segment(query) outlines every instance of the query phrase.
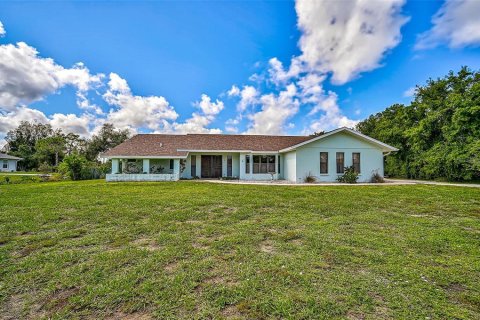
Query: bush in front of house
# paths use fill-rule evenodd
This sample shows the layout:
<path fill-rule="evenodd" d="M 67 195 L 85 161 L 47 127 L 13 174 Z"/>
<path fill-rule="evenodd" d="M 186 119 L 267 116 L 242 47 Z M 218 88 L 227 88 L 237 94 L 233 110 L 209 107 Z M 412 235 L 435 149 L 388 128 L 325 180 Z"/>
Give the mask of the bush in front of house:
<path fill-rule="evenodd" d="M 304 178 L 303 181 L 305 183 L 315 183 L 316 181 L 316 177 L 309 172 Z"/>
<path fill-rule="evenodd" d="M 354 167 L 352 166 L 348 167 L 345 167 L 344 170 L 344 174 L 336 179 L 338 182 L 345 183 L 357 183 L 358 177 L 359 179 L 359 174 L 355 172 Z"/>
<path fill-rule="evenodd" d="M 383 177 L 384 176 L 381 176 L 378 172 L 378 170 L 374 170 L 371 178 L 371 183 L 384 183 L 385 181 Z"/>

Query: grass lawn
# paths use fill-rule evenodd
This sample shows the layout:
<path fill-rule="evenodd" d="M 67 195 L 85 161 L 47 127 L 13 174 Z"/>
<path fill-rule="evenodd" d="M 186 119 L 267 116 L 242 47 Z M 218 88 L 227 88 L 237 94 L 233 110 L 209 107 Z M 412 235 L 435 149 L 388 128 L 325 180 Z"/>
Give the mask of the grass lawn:
<path fill-rule="evenodd" d="M 480 319 L 480 189 L 430 185 L 307 187 L 236 185 L 182 181 L 175 183 L 106 183 L 102 181 L 86 181 L 7 185 L 0 186 L 0 319 L 47 318 L 175 319 L 236 318 L 263 319 Z"/>

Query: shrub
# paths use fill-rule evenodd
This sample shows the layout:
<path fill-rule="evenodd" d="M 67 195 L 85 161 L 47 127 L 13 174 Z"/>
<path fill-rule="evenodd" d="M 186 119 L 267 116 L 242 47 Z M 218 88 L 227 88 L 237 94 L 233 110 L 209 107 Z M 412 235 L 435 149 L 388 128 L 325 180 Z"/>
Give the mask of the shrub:
<path fill-rule="evenodd" d="M 85 170 L 87 165 L 87 161 L 85 157 L 78 154 L 72 154 L 65 157 L 62 162 L 59 166 L 58 169 L 60 173 L 74 180 L 78 180 L 83 179 L 82 174 Z"/>
<path fill-rule="evenodd" d="M 10 177 L 6 176 L 4 178 L 6 184 L 9 184 L 10 182 Z"/>
<path fill-rule="evenodd" d="M 378 170 L 374 170 L 371 178 L 371 183 L 384 183 L 385 181 L 383 177 L 378 173 Z"/>
<path fill-rule="evenodd" d="M 305 184 L 306 183 L 315 183 L 316 181 L 316 177 L 314 176 L 309 172 L 307 176 L 305 176 L 303 180 Z"/>
<path fill-rule="evenodd" d="M 49 163 L 43 162 L 45 163 L 40 164 L 38 168 L 38 171 L 44 173 L 48 173 L 53 172 L 53 167 L 48 164 Z"/>
<path fill-rule="evenodd" d="M 351 167 L 345 167 L 344 169 L 344 173 L 343 175 L 338 177 L 337 180 L 338 182 L 345 183 L 357 183 L 358 177 L 358 173 L 356 173 L 353 166 L 349 166 Z"/>

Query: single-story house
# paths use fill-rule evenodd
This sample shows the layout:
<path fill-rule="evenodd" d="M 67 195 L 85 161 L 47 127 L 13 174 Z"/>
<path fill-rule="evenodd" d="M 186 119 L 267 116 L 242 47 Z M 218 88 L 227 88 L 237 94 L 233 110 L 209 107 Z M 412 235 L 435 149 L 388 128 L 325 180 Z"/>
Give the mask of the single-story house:
<path fill-rule="evenodd" d="M 0 153 L 0 171 L 3 172 L 12 172 L 17 171 L 17 162 L 23 160 L 22 158 L 16 157 L 2 153 Z"/>
<path fill-rule="evenodd" d="M 175 181 L 180 179 L 229 177 L 244 180 L 271 180 L 284 179 L 295 183 L 302 182 L 307 175 L 315 176 L 318 182 L 333 182 L 344 173 L 344 167 L 353 166 L 359 174 L 359 182 L 369 182 L 374 172 L 383 176 L 384 156 L 399 149 L 397 149 L 349 128 L 340 128 L 318 136 L 284 136 L 250 135 L 198 134 L 170 135 L 166 134 L 139 134 L 103 154 L 104 158 L 112 160 L 112 173 L 106 176 L 106 181 Z"/>

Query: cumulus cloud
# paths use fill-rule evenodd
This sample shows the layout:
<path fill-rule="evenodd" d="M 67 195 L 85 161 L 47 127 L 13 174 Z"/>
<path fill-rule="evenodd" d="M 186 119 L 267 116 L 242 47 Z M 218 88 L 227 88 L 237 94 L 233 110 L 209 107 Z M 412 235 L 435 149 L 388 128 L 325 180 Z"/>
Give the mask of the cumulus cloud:
<path fill-rule="evenodd" d="M 0 37 L 1 37 L 5 36 L 6 32 L 4 28 L 3 24 L 0 20 Z"/>
<path fill-rule="evenodd" d="M 49 120 L 44 113 L 38 110 L 32 109 L 25 106 L 21 106 L 12 109 L 8 112 L 0 113 L 0 135 L 3 135 L 9 131 L 16 128 L 23 121 L 47 123 L 49 122 Z"/>
<path fill-rule="evenodd" d="M 237 110 L 240 112 L 244 112 L 247 108 L 247 107 L 252 105 L 258 102 L 258 99 L 259 93 L 255 87 L 247 85 L 243 86 L 241 90 L 236 86 L 235 85 L 228 91 L 228 95 L 232 97 L 240 97 L 240 100 L 237 105 Z"/>
<path fill-rule="evenodd" d="M 166 126 L 169 121 L 177 119 L 178 115 L 173 108 L 163 96 L 148 96 L 148 97 L 133 95 L 127 82 L 116 73 L 110 73 L 109 78 L 107 91 L 103 95 L 104 100 L 112 107 L 107 116 L 107 121 L 120 128 L 127 128 L 133 130 L 137 128 L 144 128 L 152 130 L 159 130 Z"/>
<path fill-rule="evenodd" d="M 212 128 L 214 129 L 207 128 L 215 119 L 218 114 L 224 109 L 224 103 L 217 99 L 214 103 L 208 95 L 202 93 L 201 100 L 193 104 L 198 108 L 200 112 L 194 112 L 191 117 L 186 120 L 182 123 L 175 122 L 166 126 L 165 130 L 177 133 L 220 133 L 223 131 L 218 128 Z"/>
<path fill-rule="evenodd" d="M 480 21 L 479 17 L 480 11 L 480 1 L 476 0 L 446 0 L 442 6 L 432 19 L 433 28 L 419 36 L 415 48 L 418 49 L 428 49 L 441 44 L 446 44 L 451 48 L 459 48 L 471 45 L 476 46 L 480 45 Z"/>
<path fill-rule="evenodd" d="M 339 84 L 343 84 L 356 77 L 359 73 L 377 68 L 386 52 L 396 46 L 401 40 L 400 29 L 409 19 L 401 15 L 401 9 L 406 0 L 372 1 L 355 0 L 349 1 L 324 1 L 296 0 L 296 10 L 298 18 L 298 26 L 302 33 L 299 44 L 303 54 L 299 57 L 306 65 L 306 71 L 315 71 L 323 73 L 332 72 L 332 82 Z"/>
<path fill-rule="evenodd" d="M 88 69 L 81 63 L 75 65 L 71 68 L 66 68 L 55 63 L 53 59 L 40 57 L 37 50 L 23 42 L 15 44 L 0 45 L 0 108 L 8 111 L 13 110 L 18 106 L 22 104 L 26 104 L 43 99 L 46 95 L 50 94 L 67 85 L 71 85 L 75 87 L 80 91 L 86 91 L 96 85 L 100 84 L 102 75 L 91 75 Z"/>
<path fill-rule="evenodd" d="M 87 114 L 80 116 L 73 114 L 64 114 L 56 113 L 51 116 L 49 121 L 53 128 L 60 129 L 64 132 L 75 133 L 83 137 L 87 137 L 90 136 L 90 131 L 92 123 L 96 120 L 91 116 Z"/>
<path fill-rule="evenodd" d="M 285 89 L 277 94 L 272 93 L 263 95 L 260 97 L 259 101 L 261 105 L 261 111 L 246 116 L 250 121 L 249 127 L 246 133 L 253 134 L 271 134 L 269 135 L 283 134 L 285 130 L 285 122 L 298 112 L 300 103 L 296 97 L 297 93 L 297 87 L 293 84 L 288 84 Z"/>

